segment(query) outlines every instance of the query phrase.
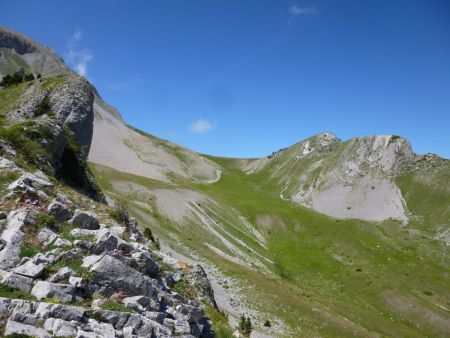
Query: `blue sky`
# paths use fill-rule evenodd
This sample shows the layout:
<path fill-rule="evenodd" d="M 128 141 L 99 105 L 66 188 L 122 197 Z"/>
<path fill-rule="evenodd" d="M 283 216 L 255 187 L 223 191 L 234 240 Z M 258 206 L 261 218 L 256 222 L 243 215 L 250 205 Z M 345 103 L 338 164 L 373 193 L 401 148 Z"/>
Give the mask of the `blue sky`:
<path fill-rule="evenodd" d="M 418 153 L 433 152 L 450 159 L 450 1 L 379 0 L 251 1 L 218 0 L 102 1 L 0 1 L 0 24 L 21 32 L 56 50 L 73 68 L 87 76 L 95 85 L 104 99 L 116 107 L 130 124 L 163 138 L 169 139 L 200 152 L 225 156 L 248 157 L 262 156 L 322 131 L 332 131 L 341 139 L 374 134 L 397 134 L 408 138 Z"/>

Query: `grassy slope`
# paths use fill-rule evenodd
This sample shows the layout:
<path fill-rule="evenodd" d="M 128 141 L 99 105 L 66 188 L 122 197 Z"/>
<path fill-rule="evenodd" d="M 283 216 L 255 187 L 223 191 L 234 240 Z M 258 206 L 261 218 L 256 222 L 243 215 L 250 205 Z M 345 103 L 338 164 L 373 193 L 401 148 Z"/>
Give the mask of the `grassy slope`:
<path fill-rule="evenodd" d="M 347 336 L 354 333 L 358 336 L 369 336 L 371 330 L 384 336 L 403 337 L 442 336 L 443 328 L 442 320 L 448 319 L 448 312 L 441 308 L 450 308 L 448 280 L 448 263 L 445 259 L 446 249 L 441 242 L 434 240 L 431 233 L 410 231 L 408 227 L 394 221 L 375 224 L 356 220 L 338 221 L 294 205 L 279 198 L 276 187 L 266 183 L 268 178 L 261 175 L 246 175 L 239 171 L 234 160 L 211 158 L 226 168 L 220 181 L 212 185 L 192 183 L 174 179 L 175 185 L 200 191 L 225 205 L 233 206 L 255 226 L 262 215 L 276 221 L 259 228 L 267 239 L 269 248 L 265 255 L 275 263 L 273 268 L 278 278 L 272 278 L 228 261 L 210 251 L 195 234 L 195 227 L 176 227 L 165 221 L 160 221 L 163 217 L 156 212 L 150 222 L 158 236 L 172 241 L 167 232 L 175 233 L 184 245 L 207 257 L 229 275 L 240 278 L 247 286 L 254 305 L 282 318 L 292 327 L 301 331 L 295 335 Z M 94 166 L 97 176 L 104 187 L 108 189 L 108 182 L 114 179 L 138 180 L 150 189 L 161 184 L 109 170 L 102 170 Z M 433 197 L 426 186 L 414 186 L 432 199 L 431 203 L 438 203 L 442 196 Z M 416 312 L 403 309 L 410 300 L 415 303 Z M 431 317 L 425 322 L 420 321 L 423 316 Z M 255 244 L 243 238 L 253 249 Z M 396 300 L 396 302 L 387 302 L 387 298 Z M 417 192 L 412 191 L 410 195 L 415 196 Z M 420 208 L 412 210 L 422 212 Z"/>

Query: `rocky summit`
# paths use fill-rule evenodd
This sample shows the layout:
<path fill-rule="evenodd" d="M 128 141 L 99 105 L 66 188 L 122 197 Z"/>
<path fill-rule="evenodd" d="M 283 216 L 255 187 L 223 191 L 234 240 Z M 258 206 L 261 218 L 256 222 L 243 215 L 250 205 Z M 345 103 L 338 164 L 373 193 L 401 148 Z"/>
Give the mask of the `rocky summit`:
<path fill-rule="evenodd" d="M 10 337 L 326 337 L 447 337 L 450 330 L 450 289 L 448 284 L 450 232 L 450 161 L 433 154 L 416 154 L 407 139 L 397 135 L 374 135 L 341 140 L 331 132 L 323 132 L 260 158 L 238 159 L 201 154 L 128 125 L 117 110 L 104 101 L 90 81 L 71 71 L 52 50 L 8 28 L 0 28 L 0 253 L 0 336 Z"/>

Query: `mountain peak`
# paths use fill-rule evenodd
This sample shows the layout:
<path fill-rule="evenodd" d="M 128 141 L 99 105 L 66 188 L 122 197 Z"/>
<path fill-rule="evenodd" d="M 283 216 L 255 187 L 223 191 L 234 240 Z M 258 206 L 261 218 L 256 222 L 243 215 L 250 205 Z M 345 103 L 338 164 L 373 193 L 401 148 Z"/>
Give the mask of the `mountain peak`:
<path fill-rule="evenodd" d="M 23 68 L 26 72 L 30 72 L 44 76 L 66 74 L 73 72 L 64 64 L 64 62 L 52 49 L 43 46 L 32 39 L 22 34 L 8 28 L 0 26 L 0 76 L 14 73 L 18 67 Z"/>

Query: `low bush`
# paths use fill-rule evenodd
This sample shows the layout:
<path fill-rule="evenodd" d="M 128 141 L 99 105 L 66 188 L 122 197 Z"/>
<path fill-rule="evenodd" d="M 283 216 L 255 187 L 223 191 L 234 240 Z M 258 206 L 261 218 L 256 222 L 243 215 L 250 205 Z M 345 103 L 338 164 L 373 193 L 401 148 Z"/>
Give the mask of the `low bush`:
<path fill-rule="evenodd" d="M 129 222 L 128 204 L 125 200 L 121 199 L 117 199 L 115 202 L 115 207 L 110 210 L 109 212 L 110 216 L 114 219 L 119 223 L 125 225 Z"/>

